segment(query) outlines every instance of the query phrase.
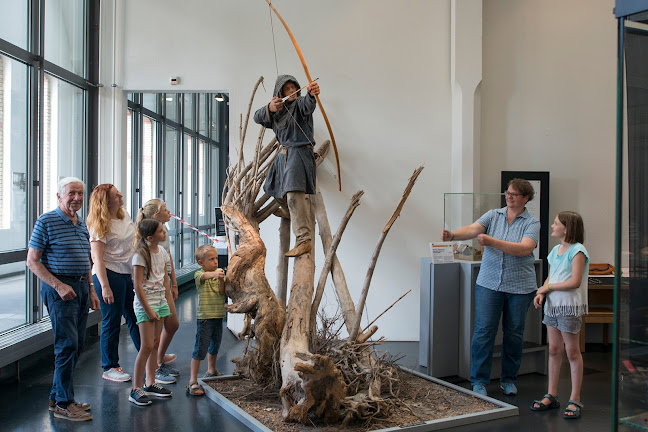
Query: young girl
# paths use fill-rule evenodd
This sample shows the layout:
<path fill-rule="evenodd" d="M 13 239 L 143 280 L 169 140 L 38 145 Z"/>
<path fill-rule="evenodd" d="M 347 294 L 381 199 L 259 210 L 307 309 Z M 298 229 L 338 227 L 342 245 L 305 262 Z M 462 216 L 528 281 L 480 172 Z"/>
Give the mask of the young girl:
<path fill-rule="evenodd" d="M 155 372 L 157 368 L 157 350 L 164 320 L 169 314 L 170 292 L 169 281 L 166 269 L 170 259 L 168 253 L 159 244 L 165 240 L 166 236 L 162 223 L 156 219 L 142 219 L 137 228 L 134 244 L 135 254 L 133 258 L 134 287 L 136 296 L 134 303 L 134 308 L 140 332 L 141 346 L 135 362 L 133 380 L 133 387 L 130 393 L 129 400 L 137 405 L 148 405 L 152 402 L 147 396 L 169 397 L 173 393 L 155 382 Z M 139 387 L 142 382 L 146 369 L 146 387 Z"/>
<path fill-rule="evenodd" d="M 179 327 L 179 323 L 174 303 L 178 296 L 178 288 L 172 258 L 167 269 L 171 285 L 171 297 L 173 301 L 169 302 L 170 315 L 165 319 L 157 355 L 158 368 L 156 372 L 156 382 L 164 384 L 170 384 L 176 382 L 176 377 L 180 375 L 179 370 L 172 367 L 168 364 L 176 359 L 178 355 L 166 353 L 174 335 Z M 153 218 L 158 220 L 162 223 L 165 230 L 164 224 L 168 223 L 171 219 L 170 212 L 167 208 L 166 204 L 160 199 L 151 199 L 145 203 L 143 207 L 139 210 L 136 220 L 136 226 L 145 218 Z M 159 244 L 170 254 L 170 248 L 168 235 L 165 240 Z"/>
<path fill-rule="evenodd" d="M 571 396 L 563 415 L 567 419 L 579 419 L 583 404 L 579 401 L 583 374 L 583 362 L 579 345 L 579 334 L 582 323 L 582 315 L 587 313 L 588 306 L 587 297 L 587 280 L 589 268 L 589 255 L 582 244 L 584 240 L 584 228 L 581 216 L 577 212 L 565 211 L 559 213 L 552 225 L 552 236 L 558 238 L 561 243 L 555 247 L 548 256 L 550 268 L 549 276 L 544 285 L 538 289 L 534 302 L 534 307 L 539 308 L 546 296 L 543 322 L 547 327 L 549 344 L 548 383 L 548 391 L 542 400 L 535 400 L 530 409 L 537 411 L 559 408 L 560 404 L 557 398 L 558 384 L 563 352 L 566 349 L 568 359 L 570 363 L 572 387 Z"/>

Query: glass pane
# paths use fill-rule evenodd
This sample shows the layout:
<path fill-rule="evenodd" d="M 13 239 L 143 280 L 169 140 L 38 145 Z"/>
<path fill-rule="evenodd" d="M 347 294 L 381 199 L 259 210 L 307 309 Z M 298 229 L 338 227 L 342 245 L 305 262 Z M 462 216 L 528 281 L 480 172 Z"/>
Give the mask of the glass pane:
<path fill-rule="evenodd" d="M 207 176 L 205 170 L 206 151 L 207 147 L 204 142 L 200 139 L 198 147 L 198 171 L 197 175 L 198 189 L 198 223 L 201 227 L 206 224 L 206 215 L 208 215 L 207 206 L 207 198 L 206 187 Z"/>
<path fill-rule="evenodd" d="M 0 265 L 0 333 L 26 323 L 26 280 L 25 276 L 26 266 L 26 261 L 22 261 L 8 264 Z"/>
<path fill-rule="evenodd" d="M 193 140 L 191 136 L 185 135 L 185 142 L 183 154 L 183 183 L 184 187 L 183 194 L 183 214 L 181 217 L 190 224 L 194 225 L 192 214 L 192 203 L 193 191 L 192 186 L 193 174 L 193 153 L 192 148 L 193 144 Z M 186 226 L 184 229 L 182 252 L 183 266 L 194 262 L 194 250 L 192 244 L 193 231 Z"/>
<path fill-rule="evenodd" d="M 193 94 L 189 93 L 184 94 L 184 127 L 192 130 L 195 130 L 194 121 L 194 115 Z"/>
<path fill-rule="evenodd" d="M 198 94 L 199 100 L 198 122 L 199 128 L 199 134 L 207 136 L 207 119 L 206 115 L 207 115 L 206 109 L 205 102 L 209 96 L 208 94 Z"/>
<path fill-rule="evenodd" d="M 42 189 L 43 195 L 43 210 L 48 211 L 57 207 L 58 203 L 56 195 L 58 180 L 64 177 L 73 176 L 83 179 L 84 141 L 84 91 L 78 88 L 46 74 L 44 78 L 43 107 L 43 149 L 42 153 L 43 179 Z"/>
<path fill-rule="evenodd" d="M 166 118 L 170 120 L 178 122 L 177 103 L 178 99 L 177 94 L 165 94 L 166 114 Z"/>
<path fill-rule="evenodd" d="M 27 66 L 0 55 L 0 186 L 3 190 L 0 194 L 0 235 L 2 239 L 0 253 L 26 249 L 27 228 L 26 223 L 27 208 L 26 203 L 28 128 Z M 27 322 L 26 306 L 25 261 L 0 265 L 0 333 Z"/>
<path fill-rule="evenodd" d="M 127 129 L 126 136 L 127 141 L 126 146 L 126 174 L 127 182 L 125 191 L 121 191 L 125 198 L 125 206 L 128 212 L 133 218 L 137 216 L 132 213 L 132 198 L 133 194 L 132 183 L 132 162 L 133 122 L 133 111 L 129 109 L 127 111 L 127 120 L 126 125 Z"/>
<path fill-rule="evenodd" d="M 44 49 L 45 59 L 79 75 L 84 77 L 84 44 L 85 40 L 84 21 L 85 9 L 84 0 L 47 0 L 45 10 L 45 40 Z"/>
<path fill-rule="evenodd" d="M 142 176 L 141 191 L 141 202 L 144 203 L 149 200 L 158 196 L 157 191 L 157 170 L 156 166 L 157 150 L 156 146 L 157 128 L 157 122 L 147 116 L 143 116 L 143 121 L 141 163 L 141 172 Z"/>
<path fill-rule="evenodd" d="M 27 107 L 27 66 L 0 55 L 0 183 L 2 190 L 0 194 L 0 234 L 3 240 L 0 246 L 0 252 L 26 249 L 26 199 L 28 130 Z"/>
<path fill-rule="evenodd" d="M 157 112 L 157 102 L 158 94 L 150 93 L 143 93 L 143 107 L 148 109 L 154 112 Z"/>
<path fill-rule="evenodd" d="M 0 9 L 3 13 L 0 13 L 0 39 L 3 39 L 23 49 L 27 49 L 28 31 L 28 2 L 24 0 L 19 1 L 13 0 L 4 0 L 0 2 Z"/>

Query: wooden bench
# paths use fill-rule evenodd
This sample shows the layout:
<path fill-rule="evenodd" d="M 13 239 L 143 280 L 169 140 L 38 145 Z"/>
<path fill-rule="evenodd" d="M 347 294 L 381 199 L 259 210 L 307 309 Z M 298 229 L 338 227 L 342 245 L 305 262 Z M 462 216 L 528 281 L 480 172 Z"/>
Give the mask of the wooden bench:
<path fill-rule="evenodd" d="M 596 323 L 603 324 L 603 343 L 606 347 L 608 344 L 608 325 L 614 322 L 614 314 L 612 308 L 602 307 L 591 307 L 588 314 L 583 316 L 583 321 L 580 334 L 580 348 L 581 352 L 585 352 L 585 343 L 586 325 L 590 323 Z"/>

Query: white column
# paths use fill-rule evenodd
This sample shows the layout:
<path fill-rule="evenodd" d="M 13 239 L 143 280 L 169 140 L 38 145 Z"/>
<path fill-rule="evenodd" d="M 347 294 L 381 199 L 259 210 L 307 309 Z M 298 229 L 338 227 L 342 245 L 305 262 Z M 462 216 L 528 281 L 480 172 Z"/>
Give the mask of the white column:
<path fill-rule="evenodd" d="M 452 98 L 452 137 L 451 168 L 452 192 L 479 192 L 479 169 L 480 161 L 479 148 L 480 126 L 480 88 L 482 77 L 482 0 L 451 0 L 451 76 Z"/>

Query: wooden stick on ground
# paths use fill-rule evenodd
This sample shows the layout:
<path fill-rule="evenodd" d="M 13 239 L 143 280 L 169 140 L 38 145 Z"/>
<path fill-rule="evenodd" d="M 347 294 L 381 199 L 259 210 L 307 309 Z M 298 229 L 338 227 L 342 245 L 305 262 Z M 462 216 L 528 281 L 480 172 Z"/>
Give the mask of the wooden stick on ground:
<path fill-rule="evenodd" d="M 355 341 L 359 330 L 362 313 L 368 293 L 369 288 L 378 257 L 385 239 L 389 231 L 396 219 L 399 215 L 419 175 L 423 169 L 423 165 L 414 171 L 403 194 L 402 198 L 391 218 L 383 229 L 371 259 L 369 268 L 368 268 L 359 303 L 357 303 L 355 320 L 348 339 L 351 342 Z"/>

